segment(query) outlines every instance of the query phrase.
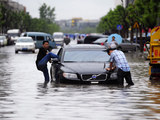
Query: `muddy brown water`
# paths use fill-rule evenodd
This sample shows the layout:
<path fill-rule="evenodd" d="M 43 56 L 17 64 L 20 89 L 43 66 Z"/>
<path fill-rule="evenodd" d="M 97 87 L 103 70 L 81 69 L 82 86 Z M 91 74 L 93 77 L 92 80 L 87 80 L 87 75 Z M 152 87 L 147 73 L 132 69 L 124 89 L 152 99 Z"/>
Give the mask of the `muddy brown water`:
<path fill-rule="evenodd" d="M 14 54 L 14 46 L 9 46 L 0 48 L 0 120 L 65 120 L 120 120 L 160 120 L 160 80 L 150 81 L 148 73 L 148 62 L 142 57 L 136 53 L 126 53 L 127 58 L 129 62 L 131 69 L 132 78 L 135 84 L 134 86 L 128 87 L 120 88 L 115 85 L 100 85 L 96 84 L 86 85 L 69 85 L 63 84 L 57 85 L 53 83 L 49 83 L 45 89 L 43 86 L 43 76 L 41 72 L 37 71 L 35 66 L 35 62 L 37 51 L 35 54 L 29 53 L 24 53 Z"/>

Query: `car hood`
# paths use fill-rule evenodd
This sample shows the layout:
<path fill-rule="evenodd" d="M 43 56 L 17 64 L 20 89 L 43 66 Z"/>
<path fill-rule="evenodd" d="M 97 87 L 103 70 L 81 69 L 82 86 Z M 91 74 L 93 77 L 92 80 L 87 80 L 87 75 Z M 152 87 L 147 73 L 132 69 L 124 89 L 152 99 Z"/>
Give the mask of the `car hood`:
<path fill-rule="evenodd" d="M 96 63 L 76 63 L 78 62 L 74 63 L 75 62 L 71 63 L 63 63 L 61 68 L 64 72 L 68 72 L 82 74 L 97 74 L 106 72 L 105 68 L 109 66 L 109 63 L 102 62 Z"/>

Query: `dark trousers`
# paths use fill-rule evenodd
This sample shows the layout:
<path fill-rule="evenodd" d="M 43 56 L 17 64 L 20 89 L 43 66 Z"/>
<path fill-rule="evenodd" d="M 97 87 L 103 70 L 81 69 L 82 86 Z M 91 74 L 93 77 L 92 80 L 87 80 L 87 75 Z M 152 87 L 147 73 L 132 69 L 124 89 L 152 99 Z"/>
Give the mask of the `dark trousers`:
<path fill-rule="evenodd" d="M 130 71 L 126 72 L 120 69 L 118 69 L 118 74 L 117 72 L 118 77 L 118 81 L 119 85 L 124 85 L 124 77 L 125 79 L 129 86 L 130 85 L 134 85 L 133 81 L 132 80 Z"/>

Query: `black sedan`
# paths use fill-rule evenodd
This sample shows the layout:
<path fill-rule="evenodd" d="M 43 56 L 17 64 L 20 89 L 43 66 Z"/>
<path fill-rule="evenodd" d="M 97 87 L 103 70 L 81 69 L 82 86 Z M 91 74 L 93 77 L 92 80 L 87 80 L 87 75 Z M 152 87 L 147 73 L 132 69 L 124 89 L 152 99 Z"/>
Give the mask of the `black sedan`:
<path fill-rule="evenodd" d="M 106 38 L 108 36 L 104 35 L 90 35 L 86 36 L 84 40 L 84 44 L 93 44 L 93 42 L 100 38 Z"/>
<path fill-rule="evenodd" d="M 110 58 L 106 51 L 105 47 L 100 45 L 86 44 L 79 44 L 77 45 L 73 45 L 65 46 L 59 50 L 58 55 L 60 58 L 60 60 L 58 60 L 54 59 L 51 68 L 51 79 L 56 82 L 59 83 L 72 83 L 76 82 L 81 83 L 88 83 L 95 82 L 104 83 L 108 83 L 108 81 L 115 81 L 117 78 L 117 71 L 107 72 L 106 69 L 109 65 L 109 58 Z"/>

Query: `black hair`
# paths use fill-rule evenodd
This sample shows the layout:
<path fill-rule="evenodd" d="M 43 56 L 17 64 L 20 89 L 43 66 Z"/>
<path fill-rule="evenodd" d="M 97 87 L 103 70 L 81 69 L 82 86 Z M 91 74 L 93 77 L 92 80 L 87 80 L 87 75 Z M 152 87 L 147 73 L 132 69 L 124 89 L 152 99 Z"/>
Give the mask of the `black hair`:
<path fill-rule="evenodd" d="M 105 51 L 109 54 L 109 51 L 112 50 L 116 50 L 116 48 L 109 48 Z"/>
<path fill-rule="evenodd" d="M 44 40 L 42 44 L 44 45 L 47 41 L 48 44 L 50 42 L 46 40 L 45 41 Z"/>
<path fill-rule="evenodd" d="M 109 52 L 111 49 L 110 48 L 105 51 L 109 54 Z"/>

